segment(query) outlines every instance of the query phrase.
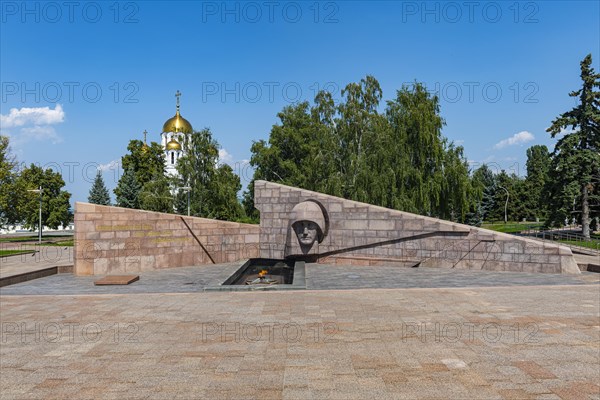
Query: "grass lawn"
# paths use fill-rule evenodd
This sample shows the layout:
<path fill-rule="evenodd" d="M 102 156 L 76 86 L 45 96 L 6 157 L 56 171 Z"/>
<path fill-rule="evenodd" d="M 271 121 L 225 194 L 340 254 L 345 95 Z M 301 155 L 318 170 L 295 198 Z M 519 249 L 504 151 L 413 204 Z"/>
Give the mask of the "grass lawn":
<path fill-rule="evenodd" d="M 41 246 L 63 246 L 65 247 L 70 246 L 72 247 L 74 243 L 74 240 L 72 239 L 70 240 L 61 241 L 53 242 L 42 242 Z"/>
<path fill-rule="evenodd" d="M 570 245 L 588 248 L 598 250 L 600 250 L 600 242 L 586 242 L 571 240 L 558 240 L 558 242 Z"/>
<path fill-rule="evenodd" d="M 0 257 L 4 257 L 14 255 L 23 254 L 27 254 L 34 253 L 34 251 L 32 250 L 0 250 Z"/>
<path fill-rule="evenodd" d="M 32 236 L 10 237 L 0 237 L 0 243 L 13 243 L 33 241 L 38 241 L 38 235 L 30 235 Z M 51 239 L 59 238 L 72 238 L 74 235 L 54 235 L 42 237 L 42 243 Z"/>
<path fill-rule="evenodd" d="M 539 229 L 543 227 L 544 222 L 508 222 L 505 224 L 502 222 L 498 223 L 483 223 L 481 227 L 487 229 L 499 232 L 508 233 L 518 233 L 525 230 L 532 229 Z"/>

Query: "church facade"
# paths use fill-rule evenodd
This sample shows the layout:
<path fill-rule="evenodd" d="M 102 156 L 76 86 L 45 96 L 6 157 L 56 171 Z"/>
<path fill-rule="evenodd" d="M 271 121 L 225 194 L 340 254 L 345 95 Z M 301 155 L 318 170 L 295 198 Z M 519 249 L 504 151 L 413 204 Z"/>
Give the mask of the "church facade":
<path fill-rule="evenodd" d="M 191 123 L 180 115 L 180 99 L 181 93 L 177 90 L 176 97 L 176 114 L 164 123 L 161 134 L 161 145 L 164 151 L 165 159 L 165 171 L 168 176 L 174 177 L 178 177 L 177 164 L 179 159 L 185 155 L 187 147 L 189 143 L 189 136 L 193 131 Z"/>

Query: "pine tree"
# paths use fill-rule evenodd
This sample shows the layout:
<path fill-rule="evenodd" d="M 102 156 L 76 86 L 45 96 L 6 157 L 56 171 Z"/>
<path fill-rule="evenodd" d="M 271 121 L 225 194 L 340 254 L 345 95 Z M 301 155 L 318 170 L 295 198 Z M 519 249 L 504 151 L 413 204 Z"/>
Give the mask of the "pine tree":
<path fill-rule="evenodd" d="M 128 167 L 120 179 L 117 186 L 114 190 L 116 197 L 116 205 L 120 207 L 131 208 L 139 208 L 139 194 L 141 187 L 137 180 L 133 167 Z"/>
<path fill-rule="evenodd" d="M 93 204 L 104 205 L 110 205 L 110 198 L 109 193 L 106 187 L 100 171 L 97 171 L 97 173 L 88 197 L 88 202 Z"/>
<path fill-rule="evenodd" d="M 490 168 L 485 164 L 484 164 L 472 173 L 471 183 L 472 209 L 467 216 L 466 223 L 475 226 L 481 226 L 484 221 L 490 216 L 490 212 L 494 207 L 494 202 L 495 184 L 494 175 Z"/>
<path fill-rule="evenodd" d="M 571 132 L 564 135 L 555 146 L 554 156 L 565 158 L 562 163 L 569 166 L 567 171 L 551 171 L 551 174 L 574 177 L 578 185 L 580 194 L 582 234 L 586 238 L 590 238 L 590 203 L 593 202 L 594 192 L 597 191 L 600 167 L 600 89 L 600 74 L 597 74 L 591 66 L 593 57 L 589 53 L 580 64 L 581 70 L 582 88 L 569 94 L 570 97 L 579 97 L 579 104 L 571 110 L 562 114 L 552 122 L 552 124 L 547 130 L 553 138 L 570 128 Z M 568 186 L 572 181 L 564 178 L 554 182 L 555 186 Z"/>

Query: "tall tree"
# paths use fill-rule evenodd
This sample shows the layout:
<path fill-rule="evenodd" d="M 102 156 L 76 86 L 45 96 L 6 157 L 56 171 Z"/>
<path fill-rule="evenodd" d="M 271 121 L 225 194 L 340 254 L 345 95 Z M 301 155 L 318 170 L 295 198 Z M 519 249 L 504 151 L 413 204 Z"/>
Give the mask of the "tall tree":
<path fill-rule="evenodd" d="M 485 163 L 473 172 L 471 179 L 471 210 L 466 223 L 476 226 L 481 226 L 484 220 L 488 219 L 491 211 L 494 207 L 495 181 L 494 175 L 490 168 Z"/>
<path fill-rule="evenodd" d="M 61 189 L 66 185 L 60 173 L 54 172 L 49 168 L 45 170 L 31 163 L 30 167 L 24 168 L 15 180 L 11 189 L 13 195 L 12 200 L 15 205 L 22 222 L 29 228 L 33 228 L 38 226 L 39 216 L 39 194 L 28 192 L 42 186 L 42 224 L 56 230 L 60 226 L 66 227 L 72 220 L 72 212 L 70 208 L 70 200 L 71 194 Z"/>
<path fill-rule="evenodd" d="M 592 66 L 592 57 L 589 53 L 580 64 L 582 85 L 581 89 L 571 92 L 569 97 L 579 97 L 579 104 L 571 110 L 562 114 L 554 120 L 547 130 L 553 138 L 569 128 L 573 131 L 564 135 L 556 144 L 555 153 L 569 155 L 572 160 L 568 163 L 575 171 L 574 177 L 579 186 L 580 194 L 582 234 L 585 238 L 590 238 L 590 196 L 597 196 L 599 170 L 600 172 L 600 89 L 600 74 L 596 74 Z M 566 184 L 565 180 L 561 178 L 561 183 Z"/>
<path fill-rule="evenodd" d="M 424 85 L 415 81 L 415 85 L 405 85 L 398 91 L 394 100 L 388 102 L 387 114 L 394 133 L 393 137 L 395 160 L 394 164 L 398 165 L 396 177 L 396 186 L 399 193 L 397 208 L 424 214 L 445 217 L 450 217 L 441 213 L 440 207 L 445 199 L 441 198 L 443 179 L 443 170 L 444 146 L 441 134 L 441 129 L 445 123 L 440 114 L 439 99 L 435 96 L 431 96 Z"/>
<path fill-rule="evenodd" d="M 173 205 L 173 198 L 170 189 L 169 180 L 163 175 L 155 175 L 153 179 L 148 182 L 144 185 L 139 193 L 139 207 L 144 210 L 168 213 L 173 213 L 174 210 Z"/>
<path fill-rule="evenodd" d="M 272 127 L 268 142 L 262 141 L 253 143 L 251 163 L 255 168 L 254 179 L 264 179 L 391 208 L 463 221 L 469 211 L 471 187 L 468 170 L 462 147 L 456 146 L 441 136 L 441 129 L 445 122 L 441 118 L 438 98 L 430 95 L 423 85 L 404 86 L 398 91 L 394 100 L 388 102 L 384 113 L 378 112 L 383 93 L 375 77 L 368 76 L 357 83 L 350 83 L 344 88 L 342 101 L 336 106 L 328 92 L 319 92 L 312 107 L 307 102 L 285 107 L 278 115 L 280 123 Z M 247 214 L 254 215 L 252 197 L 253 184 L 243 198 Z"/>
<path fill-rule="evenodd" d="M 368 76 L 357 83 L 349 83 L 342 91 L 343 101 L 337 106 L 338 116 L 335 120 L 337 140 L 339 144 L 339 163 L 338 167 L 342 176 L 342 193 L 345 198 L 366 202 L 375 196 L 384 197 L 376 188 L 369 184 L 376 181 L 377 177 L 381 172 L 382 163 L 373 166 L 378 160 L 373 160 L 373 155 L 377 153 L 378 147 L 385 138 L 387 125 L 384 117 L 379 114 L 377 110 L 382 97 L 382 91 L 378 81 L 373 76 Z M 373 173 L 369 173 L 369 169 L 374 169 Z"/>
<path fill-rule="evenodd" d="M 16 210 L 14 204 L 11 200 L 12 187 L 16 174 L 14 170 L 16 163 L 15 157 L 11 154 L 9 146 L 9 137 L 0 135 L 0 228 L 10 223 L 14 223 L 18 219 Z"/>
<path fill-rule="evenodd" d="M 527 218 L 543 218 L 546 214 L 546 195 L 544 190 L 548 181 L 548 171 L 550 167 L 550 154 L 546 145 L 535 145 L 527 149 L 527 159 L 526 163 L 527 175 L 524 184 L 523 202 L 527 210 Z"/>
<path fill-rule="evenodd" d="M 185 145 L 187 154 L 179 159 L 177 167 L 180 174 L 180 181 L 175 184 L 176 187 L 190 187 L 190 209 L 191 215 L 210 218 L 234 220 L 243 217 L 244 211 L 236 196 L 241 187 L 240 179 L 228 165 L 220 165 L 218 156 L 219 144 L 213 138 L 209 128 L 189 135 Z M 178 195 L 179 199 L 176 203 L 179 212 L 183 212 L 184 207 L 183 196 L 187 197 L 187 193 L 182 192 Z"/>
<path fill-rule="evenodd" d="M 139 194 L 141 187 L 135 175 L 134 167 L 130 167 L 125 170 L 123 175 L 120 179 L 117 186 L 114 190 L 116 197 L 116 205 L 120 207 L 131 208 L 139 208 Z"/>
<path fill-rule="evenodd" d="M 218 165 L 209 184 L 211 210 L 209 215 L 213 218 L 224 220 L 237 220 L 241 218 L 245 215 L 243 208 L 240 202 L 237 198 L 237 194 L 241 189 L 241 185 L 240 178 L 235 174 L 230 166 L 226 164 Z"/>
<path fill-rule="evenodd" d="M 127 170 L 128 168 L 132 168 L 135 176 L 139 185 L 142 186 L 149 182 L 156 176 L 163 176 L 165 172 L 164 161 L 164 152 L 160 144 L 153 142 L 149 145 L 139 140 L 131 140 L 127 148 L 130 153 L 122 156 L 122 166 L 123 170 Z"/>
<path fill-rule="evenodd" d="M 100 171 L 97 172 L 95 179 L 89 193 L 88 200 L 89 203 L 103 205 L 110 205 L 110 196 L 108 191 L 106 187 L 102 176 Z"/>

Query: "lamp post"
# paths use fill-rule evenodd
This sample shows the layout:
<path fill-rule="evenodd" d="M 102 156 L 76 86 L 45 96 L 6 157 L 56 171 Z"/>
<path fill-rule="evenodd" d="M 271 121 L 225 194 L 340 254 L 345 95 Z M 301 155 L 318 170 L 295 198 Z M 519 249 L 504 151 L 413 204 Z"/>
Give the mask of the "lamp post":
<path fill-rule="evenodd" d="M 191 187 L 187 186 L 185 187 L 179 187 L 180 190 L 185 190 L 187 193 L 187 215 L 190 216 L 190 195 Z"/>
<path fill-rule="evenodd" d="M 507 196 L 505 204 L 505 211 L 504 222 L 506 225 L 507 221 L 507 207 L 509 199 L 509 194 L 508 190 L 504 187 L 499 185 L 499 188 L 503 189 L 506 192 Z"/>
<path fill-rule="evenodd" d="M 28 192 L 39 193 L 39 227 L 38 238 L 38 242 L 41 246 L 42 236 L 42 195 L 43 189 L 42 191 L 42 187 L 40 184 L 39 189 L 32 189 L 28 190 Z"/>

